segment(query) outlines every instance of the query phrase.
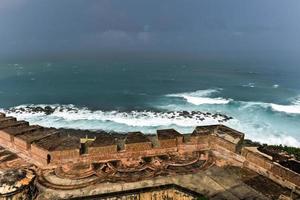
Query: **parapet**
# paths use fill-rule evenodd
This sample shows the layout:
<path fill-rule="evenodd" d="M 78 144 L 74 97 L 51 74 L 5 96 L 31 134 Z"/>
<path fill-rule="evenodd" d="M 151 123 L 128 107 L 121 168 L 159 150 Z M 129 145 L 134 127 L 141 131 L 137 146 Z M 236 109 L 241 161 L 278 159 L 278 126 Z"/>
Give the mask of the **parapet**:
<path fill-rule="evenodd" d="M 183 143 L 183 135 L 176 131 L 177 130 L 171 129 L 165 129 L 161 130 L 157 130 L 157 137 L 161 148 L 165 148 L 176 147 L 178 145 Z"/>
<path fill-rule="evenodd" d="M 88 146 L 91 147 L 102 147 L 107 146 L 114 145 L 116 144 L 116 140 L 115 139 L 112 135 L 108 134 L 104 135 L 105 134 L 100 134 L 102 135 L 97 136 L 95 140 Z"/>
<path fill-rule="evenodd" d="M 60 132 L 56 132 L 56 133 L 51 135 L 48 137 L 42 139 L 34 143 L 35 145 L 40 147 L 48 151 L 69 150 L 78 149 L 80 148 L 80 138 L 79 138 L 75 136 L 71 136 L 59 133 Z"/>
<path fill-rule="evenodd" d="M 12 122 L 17 121 L 17 119 L 13 117 L 1 117 L 0 119 L 0 123 L 8 122 Z"/>
<path fill-rule="evenodd" d="M 191 140 L 193 143 L 205 145 L 216 148 L 221 147 L 234 152 L 240 152 L 242 147 L 242 143 L 244 139 L 244 134 L 240 132 L 230 128 L 224 125 L 213 125 L 209 126 L 200 126 L 196 127 L 191 136 Z"/>
<path fill-rule="evenodd" d="M 125 141 L 125 150 L 128 151 L 143 151 L 148 150 L 152 148 L 152 144 L 148 137 L 146 137 L 143 133 L 139 132 L 131 132 L 127 134 Z"/>
<path fill-rule="evenodd" d="M 237 144 L 241 142 L 244 138 L 244 134 L 238 131 L 228 127 L 224 125 L 219 125 L 217 129 L 215 130 L 217 130 L 216 134 L 220 137 L 224 138 L 226 140 L 235 144 Z"/>
<path fill-rule="evenodd" d="M 192 134 L 193 137 L 201 136 L 205 136 L 210 135 L 214 133 L 215 133 L 215 132 L 219 125 L 211 125 L 207 126 L 197 126 L 194 130 Z"/>
<path fill-rule="evenodd" d="M 85 153 L 85 152 L 92 156 L 97 156 L 102 154 L 103 155 L 107 155 L 117 153 L 117 149 L 116 138 L 109 134 L 99 134 L 93 142 L 87 142 L 87 144 L 83 144 L 82 143 L 81 153 Z M 87 145 L 87 148 L 86 146 Z"/>
<path fill-rule="evenodd" d="M 6 121 L 2 123 L 0 123 L 0 130 L 5 129 L 11 127 L 20 127 L 29 126 L 29 123 L 25 121 Z"/>

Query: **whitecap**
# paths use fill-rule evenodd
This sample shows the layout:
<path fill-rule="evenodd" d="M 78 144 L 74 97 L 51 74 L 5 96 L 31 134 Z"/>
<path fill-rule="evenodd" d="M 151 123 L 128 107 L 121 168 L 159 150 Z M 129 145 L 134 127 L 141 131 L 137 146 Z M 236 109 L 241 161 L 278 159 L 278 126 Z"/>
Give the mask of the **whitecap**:
<path fill-rule="evenodd" d="M 250 139 L 254 141 L 258 142 L 262 144 L 283 145 L 289 146 L 300 147 L 300 141 L 298 140 L 294 137 L 283 132 L 278 131 L 274 129 L 272 125 L 265 123 L 256 124 L 252 121 L 246 122 L 242 122 L 236 119 L 228 122 L 227 125 L 242 132 L 246 133 L 245 135 L 246 139 Z"/>
<path fill-rule="evenodd" d="M 280 86 L 278 84 L 274 84 L 273 87 L 274 88 L 278 88 Z"/>
<path fill-rule="evenodd" d="M 223 89 L 218 88 L 220 89 L 215 89 L 199 90 L 192 92 L 183 93 L 171 94 L 166 95 L 166 96 L 171 97 L 179 97 L 184 99 L 189 103 L 196 105 L 207 104 L 228 104 L 233 99 L 227 99 L 220 97 L 209 97 L 212 95 L 216 93 L 218 93 Z"/>
<path fill-rule="evenodd" d="M 270 104 L 273 110 L 275 111 L 287 113 L 292 114 L 300 114 L 300 105 L 295 104 L 291 105 L 284 105 L 274 104 Z"/>
<path fill-rule="evenodd" d="M 80 108 L 73 105 L 21 105 L 5 111 L 10 115 L 14 116 L 21 120 L 29 121 L 30 123 L 37 124 L 44 126 L 51 126 L 59 128 L 62 127 L 69 127 L 70 123 L 74 129 L 74 127 L 82 129 L 104 129 L 113 130 L 113 128 L 100 123 L 112 122 L 115 125 L 122 125 L 130 127 L 140 127 L 136 129 L 143 127 L 150 127 L 171 126 L 173 125 L 181 127 L 194 127 L 200 125 L 205 125 L 218 124 L 232 119 L 227 116 L 219 114 L 206 113 L 198 111 L 173 111 L 167 112 L 145 111 L 137 111 L 135 110 L 127 112 L 123 112 L 115 110 L 109 111 L 105 111 L 99 110 L 93 111 L 86 108 Z M 46 107 L 50 107 L 52 109 L 50 114 L 45 112 Z M 82 127 L 77 127 L 79 121 L 80 123 Z"/>
<path fill-rule="evenodd" d="M 254 88 L 255 87 L 255 83 L 249 83 L 241 86 L 246 87 Z"/>

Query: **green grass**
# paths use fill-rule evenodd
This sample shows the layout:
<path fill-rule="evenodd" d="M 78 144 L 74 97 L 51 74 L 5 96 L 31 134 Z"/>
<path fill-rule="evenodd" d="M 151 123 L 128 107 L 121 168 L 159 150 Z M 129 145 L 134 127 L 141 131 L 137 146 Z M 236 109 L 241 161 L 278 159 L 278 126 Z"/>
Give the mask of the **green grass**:
<path fill-rule="evenodd" d="M 285 146 L 279 145 L 268 145 L 271 147 L 276 148 L 282 151 L 284 151 L 291 155 L 292 153 L 296 158 L 298 160 L 300 160 L 300 148 L 294 147 Z"/>

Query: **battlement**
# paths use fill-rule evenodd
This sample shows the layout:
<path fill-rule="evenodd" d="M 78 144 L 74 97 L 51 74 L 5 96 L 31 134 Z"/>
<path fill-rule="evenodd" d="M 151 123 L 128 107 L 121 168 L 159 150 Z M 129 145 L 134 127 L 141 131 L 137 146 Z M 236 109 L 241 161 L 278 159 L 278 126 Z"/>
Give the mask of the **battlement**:
<path fill-rule="evenodd" d="M 210 155 L 215 158 L 217 166 L 225 163 L 233 165 L 245 166 L 289 187 L 299 187 L 300 183 L 300 175 L 274 162 L 267 156 L 249 147 L 243 147 L 244 134 L 224 125 L 197 126 L 191 134 L 182 134 L 173 129 L 169 129 L 157 130 L 156 134 L 148 135 L 141 132 L 131 132 L 126 134 L 84 131 L 80 130 L 47 128 L 29 125 L 29 123 L 24 121 L 19 121 L 13 117 L 8 117 L 4 114 L 0 113 L 0 144 L 5 147 L 15 152 L 19 152 L 33 163 L 37 165 L 41 168 L 59 168 L 65 166 L 71 166 L 63 169 L 66 170 L 83 164 L 88 166 L 99 163 L 109 163 L 108 166 L 111 170 L 115 170 L 119 167 L 120 172 L 124 172 L 128 166 L 139 169 L 139 165 L 153 162 L 148 160 L 158 160 L 171 168 L 192 165 L 200 160 L 208 160 Z M 151 164 L 150 170 L 157 167 L 157 164 Z M 178 159 L 179 163 L 171 164 Z M 91 173 L 90 172 L 82 172 L 81 176 L 86 173 Z M 188 161 L 190 156 L 193 161 Z M 183 158 L 185 161 L 179 161 Z"/>
<path fill-rule="evenodd" d="M 87 161 L 106 159 L 114 159 L 118 157 L 125 157 L 133 154 L 148 156 L 157 154 L 161 155 L 172 152 L 177 152 L 183 149 L 187 146 L 195 145 L 190 151 L 200 150 L 208 148 L 224 148 L 230 151 L 236 152 L 238 146 L 243 140 L 244 134 L 223 125 L 217 125 L 196 127 L 192 134 L 182 134 L 173 129 L 157 130 L 155 137 L 152 135 L 146 135 L 140 132 L 132 132 L 125 134 L 94 133 L 96 132 L 67 129 L 44 128 L 40 126 L 30 126 L 28 122 L 22 121 L 18 121 L 13 117 L 7 117 L 3 114 L 0 120 L 0 138 L 3 144 L 24 152 L 43 165 L 62 165 L 65 163 Z M 191 137 L 191 140 L 185 140 L 185 137 Z"/>

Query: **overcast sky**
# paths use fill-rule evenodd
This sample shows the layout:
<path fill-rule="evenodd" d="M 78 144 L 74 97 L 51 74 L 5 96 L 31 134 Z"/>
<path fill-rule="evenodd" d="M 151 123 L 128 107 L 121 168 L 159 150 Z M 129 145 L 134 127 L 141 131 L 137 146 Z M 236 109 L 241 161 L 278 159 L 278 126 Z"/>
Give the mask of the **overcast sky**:
<path fill-rule="evenodd" d="M 0 60 L 15 58 L 34 58 L 38 57 L 94 54 L 99 56 L 116 52 L 129 54 L 135 52 L 165 54 L 184 54 L 203 55 L 227 55 L 239 53 L 258 55 L 263 53 L 270 54 L 274 53 L 300 55 L 300 0 L 178 0 L 0 0 Z"/>

